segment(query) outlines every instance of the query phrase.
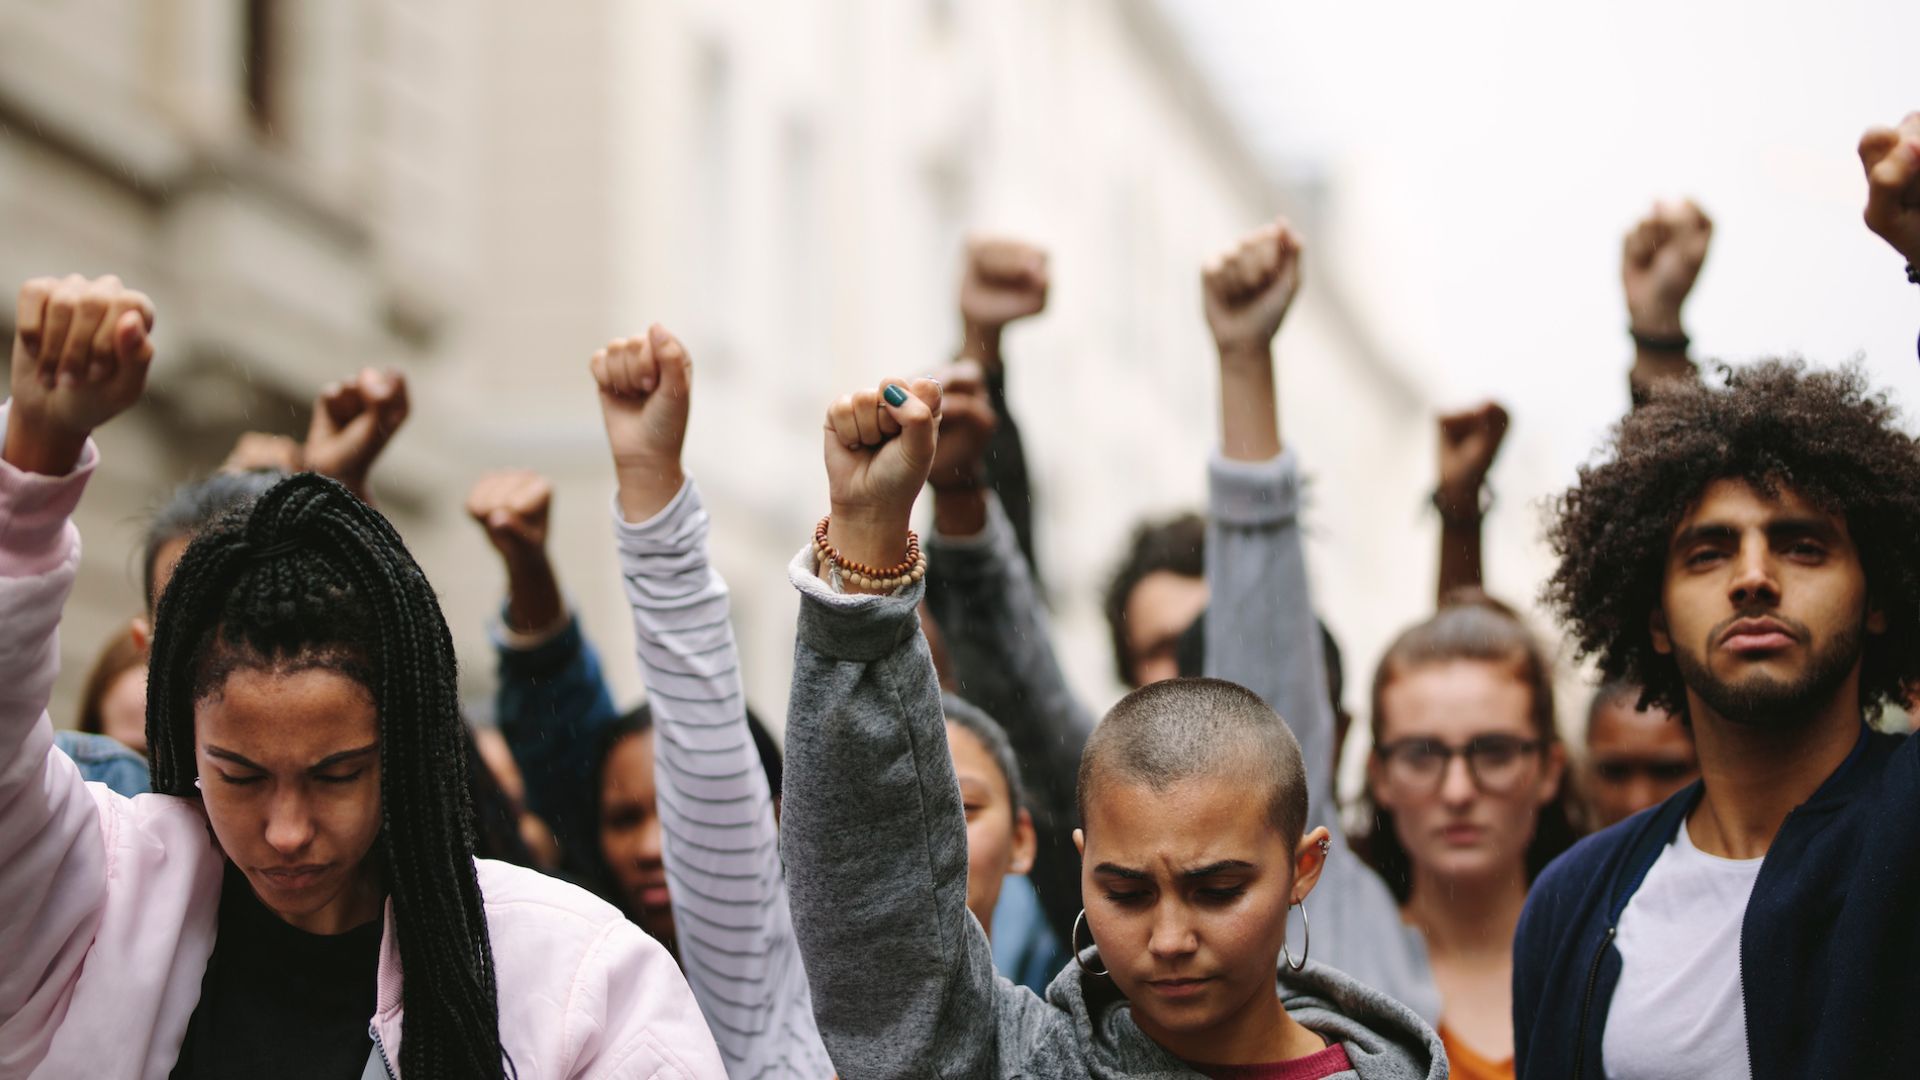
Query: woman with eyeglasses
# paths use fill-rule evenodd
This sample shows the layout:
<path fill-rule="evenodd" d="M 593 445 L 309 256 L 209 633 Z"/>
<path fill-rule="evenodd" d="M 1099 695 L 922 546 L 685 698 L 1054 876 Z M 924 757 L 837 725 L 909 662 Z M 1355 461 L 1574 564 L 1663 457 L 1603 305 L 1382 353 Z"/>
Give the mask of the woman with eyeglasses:
<path fill-rule="evenodd" d="M 1465 1080 L 1514 1076 L 1511 1016 L 1512 941 L 1530 883 L 1538 872 L 1577 838 L 1565 775 L 1566 753 L 1555 726 L 1550 666 L 1530 632 L 1511 612 L 1485 601 L 1453 604 L 1400 634 L 1376 671 L 1372 693 L 1373 752 L 1368 763 L 1365 803 L 1367 830 L 1350 838 L 1359 855 L 1383 878 L 1399 902 L 1401 919 L 1420 933 L 1440 1003 L 1439 1030 L 1455 1077 Z"/>

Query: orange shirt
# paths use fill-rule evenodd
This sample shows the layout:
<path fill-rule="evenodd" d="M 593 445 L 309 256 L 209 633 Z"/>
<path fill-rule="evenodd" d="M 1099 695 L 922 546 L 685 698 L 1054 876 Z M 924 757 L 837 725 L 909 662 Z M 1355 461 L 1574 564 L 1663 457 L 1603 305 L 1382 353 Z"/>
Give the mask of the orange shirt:
<path fill-rule="evenodd" d="M 1438 1030 L 1449 1061 L 1449 1075 L 1455 1080 L 1515 1080 L 1515 1065 L 1512 1057 L 1500 1062 L 1493 1062 L 1478 1054 L 1452 1034 L 1443 1023 Z"/>

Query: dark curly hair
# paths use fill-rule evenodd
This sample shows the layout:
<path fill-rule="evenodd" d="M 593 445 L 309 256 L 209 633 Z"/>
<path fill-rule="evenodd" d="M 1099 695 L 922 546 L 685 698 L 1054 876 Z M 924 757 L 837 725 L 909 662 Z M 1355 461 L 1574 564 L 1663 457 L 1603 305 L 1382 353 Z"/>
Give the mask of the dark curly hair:
<path fill-rule="evenodd" d="M 1611 455 L 1579 469 L 1578 482 L 1555 502 L 1546 538 L 1560 561 L 1541 598 L 1564 621 L 1580 657 L 1595 657 L 1602 681 L 1627 680 L 1644 687 L 1639 703 L 1686 716 L 1686 693 L 1676 662 L 1654 650 L 1648 616 L 1660 602 L 1670 536 L 1708 485 L 1719 479 L 1739 479 L 1770 495 L 1786 489 L 1844 520 L 1862 563 L 1869 595 L 1886 620 L 1886 632 L 1866 637 L 1859 696 L 1870 719 L 1920 676 L 1920 449 L 1895 425 L 1901 416 L 1886 391 L 1872 391 L 1858 366 L 1811 372 L 1802 361 L 1769 360 L 1737 370 L 1718 364 L 1714 380 L 1663 385 L 1615 428 Z"/>
<path fill-rule="evenodd" d="M 1104 610 L 1109 629 L 1116 674 L 1125 685 L 1133 686 L 1136 682 L 1127 628 L 1127 606 L 1134 591 L 1145 577 L 1163 570 L 1189 578 L 1203 578 L 1205 574 L 1204 552 L 1207 522 L 1197 514 L 1187 513 L 1165 521 L 1141 523 L 1134 531 L 1125 557 L 1110 580 L 1105 596 Z"/>

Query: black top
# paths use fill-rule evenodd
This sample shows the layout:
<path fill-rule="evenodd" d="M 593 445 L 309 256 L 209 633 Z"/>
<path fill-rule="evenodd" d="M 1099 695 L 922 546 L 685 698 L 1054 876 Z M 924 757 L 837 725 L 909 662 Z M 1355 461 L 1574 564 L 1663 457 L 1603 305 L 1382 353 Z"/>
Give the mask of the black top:
<path fill-rule="evenodd" d="M 375 1008 L 382 919 L 333 935 L 314 935 L 287 924 L 261 903 L 238 870 L 229 865 L 223 882 L 216 941 L 178 1061 L 171 1074 L 174 1080 L 274 1077 L 290 1080 L 358 1080 L 372 1051 L 370 1024 Z"/>

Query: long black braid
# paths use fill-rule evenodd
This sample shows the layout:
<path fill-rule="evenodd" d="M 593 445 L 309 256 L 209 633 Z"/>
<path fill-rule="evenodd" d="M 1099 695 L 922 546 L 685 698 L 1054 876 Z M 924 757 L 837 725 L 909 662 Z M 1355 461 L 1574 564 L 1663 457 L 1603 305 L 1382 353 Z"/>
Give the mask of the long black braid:
<path fill-rule="evenodd" d="M 337 483 L 312 473 L 288 478 L 215 522 L 190 543 L 159 602 L 149 676 L 148 735 L 155 792 L 195 798 L 194 705 L 236 669 L 296 670 L 323 666 L 355 677 L 370 689 L 380 715 L 382 831 L 376 846 L 391 899 L 403 971 L 404 1026 L 399 1065 L 407 1079 L 504 1076 L 494 966 L 473 857 L 473 829 L 452 640 L 433 591 L 390 523 Z"/>

